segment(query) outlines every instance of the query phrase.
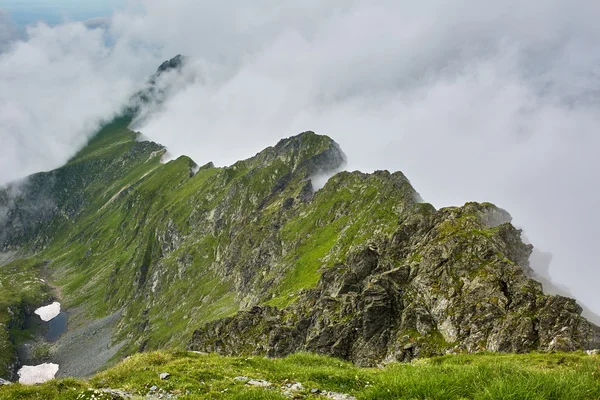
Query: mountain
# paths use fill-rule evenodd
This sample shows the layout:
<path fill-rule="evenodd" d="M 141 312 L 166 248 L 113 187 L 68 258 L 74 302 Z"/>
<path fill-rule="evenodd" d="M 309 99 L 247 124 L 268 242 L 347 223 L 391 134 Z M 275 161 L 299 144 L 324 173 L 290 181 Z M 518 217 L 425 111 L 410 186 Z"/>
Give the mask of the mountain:
<path fill-rule="evenodd" d="M 340 169 L 346 161 L 343 152 L 333 139 L 309 131 L 283 140 L 248 159 L 226 167 L 216 167 L 206 159 L 199 164 L 184 156 L 167 163 L 160 163 L 166 149 L 158 143 L 140 140 L 140 134 L 127 129 L 136 114 L 132 110 L 103 127 L 87 146 L 59 169 L 31 176 L 0 190 L 0 377 L 13 379 L 18 364 L 17 349 L 26 340 L 27 320 L 35 308 L 57 298 L 69 312 L 69 340 L 63 340 L 46 358 L 60 362 L 63 375 L 87 376 L 108 362 L 139 351 L 170 348 L 238 355 L 285 356 L 302 350 L 343 358 L 362 366 L 454 352 L 526 352 L 536 350 L 567 350 L 600 348 L 600 329 L 580 316 L 582 309 L 572 298 L 545 295 L 527 263 L 533 247 L 523 243 L 507 212 L 487 202 L 438 209 L 423 201 L 402 172 L 339 172 L 316 192 L 310 179 Z"/>

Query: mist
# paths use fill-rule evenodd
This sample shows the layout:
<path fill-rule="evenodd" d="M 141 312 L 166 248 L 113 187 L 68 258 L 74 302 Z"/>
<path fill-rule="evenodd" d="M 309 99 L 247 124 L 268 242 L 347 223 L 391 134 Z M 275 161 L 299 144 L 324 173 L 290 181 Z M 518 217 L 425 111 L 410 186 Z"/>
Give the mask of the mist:
<path fill-rule="evenodd" d="M 438 207 L 463 204 L 468 201 L 490 201 L 509 211 L 535 248 L 552 254 L 548 272 L 553 280 L 598 314 L 600 301 L 595 294 L 600 258 L 594 249 L 600 218 L 594 208 L 600 201 L 598 179 L 600 72 L 600 4 L 554 0 L 483 2 L 469 0 L 408 2 L 388 1 L 308 1 L 283 3 L 231 1 L 226 4 L 178 0 L 168 3 L 146 0 L 114 13 L 103 26 L 92 29 L 80 23 L 30 27 L 26 38 L 9 43 L 0 57 L 0 98 L 0 183 L 40 170 L 58 167 L 84 144 L 100 123 L 116 113 L 136 88 L 166 59 L 180 53 L 189 57 L 182 74 L 184 84 L 168 95 L 166 102 L 136 122 L 135 128 L 148 138 L 166 145 L 173 156 L 190 155 L 199 166 L 211 161 L 223 166 L 251 156 L 282 138 L 308 130 L 331 136 L 348 156 L 347 169 L 368 172 L 380 169 L 404 172 L 423 199 Z"/>
<path fill-rule="evenodd" d="M 102 123 L 112 119 L 128 101 L 129 97 L 140 85 L 146 73 L 144 58 L 149 62 L 156 63 L 158 59 L 144 51 L 138 53 L 134 48 L 124 49 L 108 45 L 110 38 L 104 29 L 90 29 L 82 23 L 69 23 L 52 27 L 42 24 L 28 27 L 24 38 L 16 37 L 3 44 L 0 36 L 0 141 L 2 145 L 0 152 L 0 185 L 33 173 L 60 167 L 83 146 Z M 5 31 L 0 13 L 0 35 Z M 134 59 L 141 54 L 140 60 Z"/>

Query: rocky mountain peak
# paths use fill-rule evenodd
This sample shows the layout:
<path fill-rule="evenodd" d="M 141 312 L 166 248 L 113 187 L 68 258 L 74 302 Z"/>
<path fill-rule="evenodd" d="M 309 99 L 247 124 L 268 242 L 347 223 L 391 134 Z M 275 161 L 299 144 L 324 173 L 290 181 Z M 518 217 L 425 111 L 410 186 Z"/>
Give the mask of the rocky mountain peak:
<path fill-rule="evenodd" d="M 334 140 L 327 136 L 317 134 L 311 131 L 307 131 L 291 137 L 281 140 L 273 147 L 269 147 L 255 157 L 257 161 L 263 164 L 272 162 L 277 159 L 287 164 L 293 172 L 297 172 L 301 169 L 304 177 L 334 171 L 342 167 L 346 161 L 346 157 L 340 147 Z"/>
<path fill-rule="evenodd" d="M 181 70 L 181 69 L 187 60 L 187 57 L 179 54 L 169 60 L 167 60 L 161 64 L 157 70 L 156 75 L 159 75 L 168 71 L 176 69 L 177 70 Z"/>

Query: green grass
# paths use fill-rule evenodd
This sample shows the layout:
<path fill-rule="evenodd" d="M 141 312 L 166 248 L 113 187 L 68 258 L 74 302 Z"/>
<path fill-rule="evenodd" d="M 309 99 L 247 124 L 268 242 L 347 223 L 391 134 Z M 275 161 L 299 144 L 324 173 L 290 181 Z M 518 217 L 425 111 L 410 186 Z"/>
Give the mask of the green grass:
<path fill-rule="evenodd" d="M 301 382 L 306 389 L 297 393 L 295 398 L 324 398 L 309 392 L 313 388 L 350 394 L 362 399 L 484 400 L 526 399 L 537 400 L 557 399 L 579 400 L 598 399 L 600 395 L 600 357 L 577 353 L 566 353 L 511 355 L 492 354 L 456 355 L 419 360 L 410 364 L 391 364 L 384 368 L 359 368 L 349 363 L 336 359 L 304 353 L 297 354 L 281 359 L 269 359 L 261 357 L 224 357 L 213 354 L 205 355 L 186 352 L 155 352 L 136 355 L 86 381 L 69 379 L 54 381 L 34 387 L 15 384 L 7 387 L 0 387 L 0 399 L 78 399 L 90 388 L 104 388 L 121 389 L 138 396 L 144 396 L 154 384 L 167 393 L 177 394 L 179 399 L 284 399 L 282 387 L 288 383 Z M 233 379 L 238 376 L 267 380 L 273 384 L 270 388 L 252 388 Z M 167 380 L 160 380 L 159 375 L 162 371 L 172 374 Z"/>
<path fill-rule="evenodd" d="M 31 338 L 30 332 L 24 329 L 26 314 L 32 313 L 35 308 L 50 300 L 50 288 L 39 279 L 41 269 L 43 269 L 44 264 L 34 259 L 27 260 L 17 260 L 0 267 L 0 376 L 9 376 L 10 371 L 6 367 L 15 360 L 15 346 Z"/>
<path fill-rule="evenodd" d="M 347 256 L 359 246 L 382 237 L 390 237 L 398 225 L 398 221 L 405 210 L 398 207 L 403 204 L 399 199 L 405 198 L 405 204 L 411 205 L 416 201 L 412 197 L 413 189 L 406 185 L 394 185 L 397 176 L 382 171 L 368 176 L 358 173 L 342 172 L 333 177 L 316 195 L 313 201 L 299 211 L 298 215 L 286 223 L 282 229 L 282 239 L 289 243 L 297 243 L 297 248 L 284 259 L 285 277 L 271 290 L 275 297 L 265 303 L 277 307 L 285 307 L 296 299 L 292 295 L 301 289 L 315 287 L 320 279 L 322 270 L 346 261 Z"/>
<path fill-rule="evenodd" d="M 137 135 L 127 127 L 131 121 L 130 117 L 125 116 L 116 118 L 112 121 L 101 128 L 99 132 L 89 141 L 87 145 L 70 160 L 69 164 L 81 162 L 93 158 L 106 157 L 111 149 L 118 145 L 125 143 L 132 143 Z"/>

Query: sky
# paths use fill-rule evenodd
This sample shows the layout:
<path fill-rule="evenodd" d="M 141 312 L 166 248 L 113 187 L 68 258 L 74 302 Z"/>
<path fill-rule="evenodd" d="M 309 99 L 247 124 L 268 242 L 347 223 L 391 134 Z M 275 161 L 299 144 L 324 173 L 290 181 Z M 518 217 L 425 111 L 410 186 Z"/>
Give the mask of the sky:
<path fill-rule="evenodd" d="M 298 1 L 278 2 L 270 0 L 215 2 L 184 0 L 134 0 L 99 8 L 95 15 L 76 12 L 57 22 L 54 8 L 46 23 L 24 26 L 14 9 L 5 6 L 0 17 L 0 184 L 34 172 L 59 167 L 82 146 L 102 122 L 110 119 L 162 61 L 180 53 L 191 57 L 176 88 L 163 106 L 135 125 L 144 136 L 167 146 L 171 155 L 189 154 L 200 166 L 210 161 L 223 166 L 248 157 L 281 139 L 309 129 L 333 137 L 348 155 L 348 169 L 403 171 L 424 199 L 438 207 L 488 200 L 509 211 L 535 248 L 552 254 L 550 275 L 596 313 L 600 313 L 600 298 L 596 295 L 600 256 L 595 250 L 598 239 L 600 188 L 598 179 L 600 140 L 600 25 L 596 24 L 600 3 L 588 1 L 547 0 L 484 2 L 475 0 L 371 1 L 364 0 Z M 93 17 L 105 17 L 103 25 L 84 22 Z"/>
<path fill-rule="evenodd" d="M 2 0 L 0 7 L 10 14 L 13 21 L 20 26 L 36 23 L 40 21 L 53 25 L 71 21 L 82 21 L 110 16 L 114 10 L 125 7 L 126 0 L 87 0 L 83 1 L 79 0 Z"/>

